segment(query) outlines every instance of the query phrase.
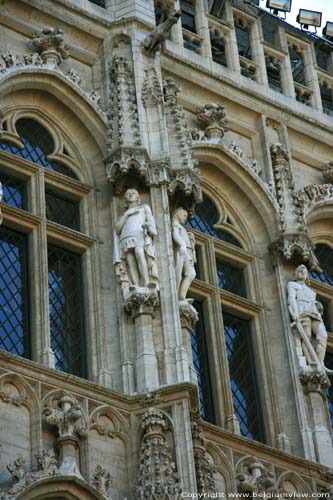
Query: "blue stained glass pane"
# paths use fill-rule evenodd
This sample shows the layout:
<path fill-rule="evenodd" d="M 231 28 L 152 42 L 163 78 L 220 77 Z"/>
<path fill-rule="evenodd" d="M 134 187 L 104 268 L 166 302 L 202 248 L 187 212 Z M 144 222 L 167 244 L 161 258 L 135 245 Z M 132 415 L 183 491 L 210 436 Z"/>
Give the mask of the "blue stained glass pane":
<path fill-rule="evenodd" d="M 28 306 L 27 278 L 26 257 L 26 237 L 20 234 L 2 227 L 0 230 L 0 348 L 17 355 L 24 356 L 29 356 Z"/>
<path fill-rule="evenodd" d="M 26 209 L 26 182 L 24 181 L 0 172 L 0 182 L 2 183 L 3 197 L 3 202 L 8 204 L 17 208 Z"/>
<path fill-rule="evenodd" d="M 321 244 L 316 245 L 315 253 L 320 265 L 322 272 L 318 273 L 314 271 L 310 271 L 309 274 L 312 278 L 327 284 L 333 287 L 333 250 L 327 245 Z"/>

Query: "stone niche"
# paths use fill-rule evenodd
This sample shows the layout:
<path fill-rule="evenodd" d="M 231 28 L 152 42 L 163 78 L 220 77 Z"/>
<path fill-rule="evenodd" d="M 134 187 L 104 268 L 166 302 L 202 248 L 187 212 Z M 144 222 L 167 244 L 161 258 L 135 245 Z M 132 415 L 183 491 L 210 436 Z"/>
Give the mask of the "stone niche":
<path fill-rule="evenodd" d="M 110 489 L 110 495 L 113 500 L 122 500 L 129 496 L 129 479 L 127 473 L 126 436 L 119 419 L 107 411 L 96 411 L 92 417 L 89 435 L 89 460 L 91 476 L 97 465 L 101 465 L 105 470 L 111 474 L 112 482 Z M 126 435 L 129 436 L 129 430 Z"/>
<path fill-rule="evenodd" d="M 31 410 L 28 406 L 25 390 L 10 377 L 4 377 L 0 383 L 0 456 L 0 488 L 5 488 L 11 484 L 11 476 L 6 466 L 12 464 L 19 457 L 24 458 L 28 471 L 31 467 L 31 449 L 32 445 L 31 426 Z"/>

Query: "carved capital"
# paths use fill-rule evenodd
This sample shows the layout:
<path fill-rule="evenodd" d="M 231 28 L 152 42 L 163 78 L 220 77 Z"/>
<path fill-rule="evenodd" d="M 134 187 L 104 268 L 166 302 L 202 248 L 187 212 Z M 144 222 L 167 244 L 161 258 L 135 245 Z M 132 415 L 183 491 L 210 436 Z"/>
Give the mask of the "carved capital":
<path fill-rule="evenodd" d="M 205 105 L 197 111 L 196 115 L 199 122 L 206 126 L 204 133 L 207 138 L 213 142 L 219 142 L 223 137 L 229 126 L 229 121 L 228 121 L 224 107 L 222 104 L 209 103 Z"/>
<path fill-rule="evenodd" d="M 124 305 L 126 312 L 130 313 L 133 319 L 142 314 L 152 315 L 154 311 L 159 305 L 159 297 L 156 288 L 156 286 L 152 283 L 150 288 L 130 287 L 129 293 L 125 299 L 125 303 Z"/>
<path fill-rule="evenodd" d="M 64 34 L 62 29 L 58 28 L 45 28 L 40 31 L 34 34 L 32 40 L 32 44 L 36 52 L 40 54 L 42 59 L 46 64 L 57 65 L 64 59 L 69 57 L 68 47 L 64 41 Z"/>
<path fill-rule="evenodd" d="M 192 306 L 190 301 L 189 299 L 185 299 L 185 300 L 179 302 L 179 308 L 181 324 L 182 328 L 184 328 L 190 331 L 192 331 L 199 319 L 199 315 L 196 309 Z"/>

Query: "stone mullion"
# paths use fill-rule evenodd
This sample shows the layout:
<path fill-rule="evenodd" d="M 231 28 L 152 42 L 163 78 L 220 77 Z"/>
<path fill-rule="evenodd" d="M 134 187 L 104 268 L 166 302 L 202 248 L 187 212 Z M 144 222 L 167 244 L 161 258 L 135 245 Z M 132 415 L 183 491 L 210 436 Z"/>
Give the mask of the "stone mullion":
<path fill-rule="evenodd" d="M 157 250 L 159 263 L 160 295 L 160 303 L 164 349 L 163 355 L 165 379 L 164 383 L 169 384 L 190 380 L 188 361 L 188 357 L 185 344 L 183 346 L 178 300 L 178 294 L 176 282 L 170 213 L 167 186 L 163 184 L 158 187 L 155 186 L 151 188 L 151 196 L 153 211 L 158 232 L 158 241 Z"/>
<path fill-rule="evenodd" d="M 32 198 L 35 204 L 33 211 L 42 218 L 41 222 L 37 230 L 32 233 L 30 240 L 29 274 L 31 282 L 32 295 L 33 299 L 31 306 L 31 314 L 32 322 L 31 326 L 32 336 L 32 358 L 46 366 L 53 368 L 55 367 L 55 356 L 51 346 L 49 315 L 48 288 L 48 263 L 47 242 L 46 225 L 45 202 L 44 171 L 40 169 L 35 178 L 32 188 Z"/>

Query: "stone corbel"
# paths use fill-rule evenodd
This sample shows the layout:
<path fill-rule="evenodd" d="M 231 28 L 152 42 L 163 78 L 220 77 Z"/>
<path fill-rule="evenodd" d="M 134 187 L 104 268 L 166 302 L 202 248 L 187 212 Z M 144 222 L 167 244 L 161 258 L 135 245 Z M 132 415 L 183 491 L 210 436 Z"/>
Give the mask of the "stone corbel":
<path fill-rule="evenodd" d="M 276 489 L 276 483 L 275 479 L 274 474 L 270 471 L 258 460 L 254 460 L 244 466 L 242 472 L 237 473 L 237 477 L 238 489 L 239 493 L 247 494 L 260 493 L 273 493 Z"/>
<path fill-rule="evenodd" d="M 229 123 L 223 104 L 210 103 L 205 105 L 198 110 L 196 114 L 198 120 L 201 124 L 205 126 L 204 135 L 208 142 L 216 144 L 222 141 L 225 134 L 229 127 Z"/>
<path fill-rule="evenodd" d="M 331 385 L 327 375 L 326 375 L 325 371 L 317 367 L 318 366 L 312 367 L 307 366 L 300 369 L 300 380 L 303 386 L 305 394 L 313 393 L 314 392 L 319 393 L 326 401 L 326 394 L 327 388 Z"/>
<path fill-rule="evenodd" d="M 159 307 L 159 298 L 156 286 L 153 282 L 148 289 L 148 287 L 140 289 L 136 287 L 131 287 L 129 288 L 129 292 L 126 297 L 124 306 L 126 311 L 131 315 L 132 319 L 134 319 L 140 315 L 145 314 L 152 315 L 155 309 Z M 131 288 L 133 288 L 132 292 Z"/>
<path fill-rule="evenodd" d="M 69 57 L 68 47 L 64 41 L 64 34 L 62 29 L 58 28 L 45 28 L 40 31 L 34 34 L 32 40 L 32 45 L 35 50 L 35 52 L 39 53 L 44 63 L 53 66 L 58 66 L 62 60 Z"/>

